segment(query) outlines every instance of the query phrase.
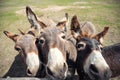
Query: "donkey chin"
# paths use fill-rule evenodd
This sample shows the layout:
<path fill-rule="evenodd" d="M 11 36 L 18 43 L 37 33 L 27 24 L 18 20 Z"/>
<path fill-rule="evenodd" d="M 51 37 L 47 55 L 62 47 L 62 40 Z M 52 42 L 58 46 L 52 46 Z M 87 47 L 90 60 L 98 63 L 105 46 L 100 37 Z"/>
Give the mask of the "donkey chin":
<path fill-rule="evenodd" d="M 37 73 L 39 68 L 40 68 L 40 63 L 38 55 L 34 54 L 36 53 L 32 54 L 34 53 L 29 53 L 26 58 L 27 70 L 28 71 L 26 71 L 28 76 L 36 76 Z"/>
<path fill-rule="evenodd" d="M 58 80 L 62 80 L 66 79 L 67 75 L 67 69 L 64 68 L 66 67 L 63 67 L 60 65 L 53 68 L 50 68 L 48 73 L 52 74 L 50 75 L 54 77 L 53 78 Z M 63 64 L 63 66 L 64 66 L 64 65 Z M 66 65 L 65 64 L 65 66 L 66 66 Z M 61 67 L 60 68 L 60 66 L 61 66 Z"/>

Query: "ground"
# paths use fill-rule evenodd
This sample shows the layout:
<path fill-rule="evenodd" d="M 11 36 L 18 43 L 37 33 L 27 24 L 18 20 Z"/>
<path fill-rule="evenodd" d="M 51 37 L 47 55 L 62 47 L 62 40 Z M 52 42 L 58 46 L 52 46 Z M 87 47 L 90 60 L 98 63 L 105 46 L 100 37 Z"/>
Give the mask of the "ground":
<path fill-rule="evenodd" d="M 28 6 L 30 6 L 35 12 L 38 16 L 39 17 L 43 15 L 47 16 L 48 17 L 56 22 L 63 18 L 65 13 L 67 12 L 69 14 L 70 20 L 73 15 L 77 15 L 80 22 L 81 21 L 91 21 L 95 26 L 97 30 L 98 33 L 100 31 L 104 28 L 102 27 L 109 26 L 110 28 L 110 29 L 108 33 L 105 37 L 105 42 L 104 44 L 105 46 L 120 42 L 120 9 L 120 1 L 118 0 L 18 0 L 20 1 L 12 0 L 0 0 L 0 77 L 7 76 L 25 76 L 25 67 L 24 67 L 20 57 L 19 58 L 18 52 L 14 50 L 14 42 L 6 37 L 3 33 L 4 30 L 7 30 L 14 33 L 19 33 L 18 30 L 18 29 L 22 29 L 24 31 L 28 30 L 30 26 L 30 25 L 26 17 L 25 11 L 25 7 Z M 119 80 L 120 78 L 116 78 L 113 80 Z"/>

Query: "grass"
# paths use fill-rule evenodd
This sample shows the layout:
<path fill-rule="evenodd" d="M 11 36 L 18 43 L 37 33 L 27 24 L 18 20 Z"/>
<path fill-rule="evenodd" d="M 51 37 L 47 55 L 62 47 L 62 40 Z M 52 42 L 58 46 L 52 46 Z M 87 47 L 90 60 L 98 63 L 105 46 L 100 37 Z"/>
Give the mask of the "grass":
<path fill-rule="evenodd" d="M 78 17 L 79 21 L 89 21 L 93 22 L 96 27 L 97 31 L 98 32 L 102 30 L 104 26 L 110 26 L 110 29 L 108 33 L 105 38 L 105 45 L 110 45 L 116 43 L 118 43 L 120 40 L 120 19 L 120 9 L 119 11 L 120 5 L 120 1 L 118 0 L 43 0 L 22 0 L 0 0 L 0 77 L 2 77 L 8 70 L 10 66 L 14 60 L 14 57 L 19 53 L 14 50 L 14 42 L 13 42 L 4 35 L 2 31 L 7 30 L 11 32 L 18 33 L 17 29 L 19 28 L 25 31 L 29 28 L 30 25 L 28 21 L 27 20 L 26 16 L 16 14 L 15 12 L 22 9 L 25 9 L 25 6 L 30 5 L 28 6 L 32 6 L 43 9 L 43 8 L 47 8 L 48 6 L 52 6 L 56 5 L 61 6 L 90 6 L 91 8 L 84 9 L 72 8 L 62 10 L 58 12 L 45 12 L 35 11 L 35 13 L 39 16 L 42 14 L 49 16 L 52 19 L 56 21 L 57 21 L 63 17 L 65 12 L 69 12 L 70 20 L 72 16 L 76 14 Z M 84 4 L 79 4 L 73 5 L 74 2 L 88 2 Z"/>

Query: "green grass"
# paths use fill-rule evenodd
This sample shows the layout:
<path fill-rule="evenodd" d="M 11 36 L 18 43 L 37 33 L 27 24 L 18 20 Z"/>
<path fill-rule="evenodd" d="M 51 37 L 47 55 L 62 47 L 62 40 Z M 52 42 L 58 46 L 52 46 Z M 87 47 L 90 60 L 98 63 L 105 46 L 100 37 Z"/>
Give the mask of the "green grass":
<path fill-rule="evenodd" d="M 49 6 L 55 6 L 53 5 L 62 6 L 89 6 L 93 8 L 83 9 L 73 8 L 67 9 L 57 12 L 45 12 L 35 11 L 35 13 L 39 16 L 43 14 L 48 16 L 52 19 L 56 21 L 57 21 L 63 17 L 65 12 L 69 12 L 70 20 L 72 16 L 76 14 L 78 17 L 79 21 L 91 21 L 96 27 L 98 33 L 100 31 L 104 28 L 102 27 L 109 26 L 110 28 L 110 29 L 108 33 L 105 37 L 105 45 L 108 45 L 120 42 L 120 1 L 118 0 L 0 0 L 0 77 L 1 77 L 6 73 L 13 61 L 18 52 L 17 53 L 14 49 L 14 42 L 6 37 L 3 33 L 4 30 L 7 30 L 11 32 L 18 33 L 17 29 L 19 28 L 25 31 L 29 28 L 30 25 L 28 21 L 27 20 L 26 16 L 16 14 L 15 12 L 22 9 L 25 9 L 25 6 L 29 5 L 30 6 L 34 6 L 41 9 L 46 8 Z M 88 2 L 85 4 L 79 4 L 73 5 L 74 2 L 81 2 Z M 6 60 L 3 62 L 1 61 Z"/>

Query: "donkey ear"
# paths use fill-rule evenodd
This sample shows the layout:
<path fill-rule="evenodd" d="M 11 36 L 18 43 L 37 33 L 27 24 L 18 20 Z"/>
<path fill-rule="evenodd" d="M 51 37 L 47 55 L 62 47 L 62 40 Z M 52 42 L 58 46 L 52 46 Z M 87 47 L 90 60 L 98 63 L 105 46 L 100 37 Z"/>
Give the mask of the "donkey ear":
<path fill-rule="evenodd" d="M 65 17 L 61 20 L 60 19 L 60 23 L 59 21 L 56 26 L 59 27 L 66 32 L 67 31 L 67 27 L 69 23 L 68 13 L 65 13 Z"/>
<path fill-rule="evenodd" d="M 94 38 L 100 42 L 102 45 L 103 43 L 103 41 L 104 37 L 107 33 L 109 29 L 109 27 L 104 27 L 104 30 L 93 37 Z"/>
<path fill-rule="evenodd" d="M 66 32 L 67 31 L 66 26 L 66 21 L 62 21 L 64 22 L 58 22 L 56 26 L 59 27 Z"/>
<path fill-rule="evenodd" d="M 18 29 L 18 30 L 22 35 L 26 35 L 25 34 L 22 30 Z"/>
<path fill-rule="evenodd" d="M 76 15 L 74 15 L 71 20 L 71 25 L 70 26 L 71 28 L 69 29 L 73 30 L 81 28 L 80 27 L 80 25 Z"/>
<path fill-rule="evenodd" d="M 26 6 L 26 13 L 29 23 L 30 21 L 31 26 L 33 26 L 37 24 L 38 24 L 37 20 L 38 22 L 36 15 L 35 14 L 29 6 Z"/>
<path fill-rule="evenodd" d="M 15 42 L 16 42 L 19 36 L 19 35 L 11 33 L 7 31 L 2 32 L 9 38 L 13 40 Z"/>
<path fill-rule="evenodd" d="M 76 15 L 74 15 L 71 20 L 70 28 L 72 36 L 73 35 L 74 35 L 74 37 L 78 38 L 76 37 L 80 35 L 81 37 L 83 34 L 82 35 L 82 30 L 81 30 L 79 22 Z"/>
<path fill-rule="evenodd" d="M 31 27 L 35 27 L 33 28 L 38 29 L 40 30 L 42 28 L 46 27 L 46 25 L 42 22 L 38 20 L 35 14 L 29 6 L 26 6 L 26 13 L 29 23 L 30 21 Z"/>

